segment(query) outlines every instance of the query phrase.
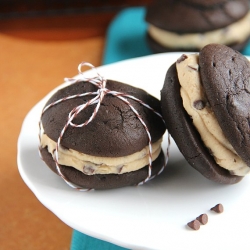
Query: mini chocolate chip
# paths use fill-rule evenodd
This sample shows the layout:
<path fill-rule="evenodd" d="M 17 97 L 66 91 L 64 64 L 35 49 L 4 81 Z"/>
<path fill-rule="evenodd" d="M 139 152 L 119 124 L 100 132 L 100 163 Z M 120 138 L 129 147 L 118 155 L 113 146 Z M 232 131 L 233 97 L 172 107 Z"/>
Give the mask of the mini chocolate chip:
<path fill-rule="evenodd" d="M 200 100 L 198 100 L 193 103 L 194 108 L 198 110 L 202 110 L 205 106 L 205 105 L 204 101 Z"/>
<path fill-rule="evenodd" d="M 195 230 L 199 230 L 200 228 L 200 222 L 199 221 L 195 219 L 195 220 L 192 221 L 187 224 L 191 229 Z"/>
<path fill-rule="evenodd" d="M 189 65 L 187 66 L 193 70 L 198 71 L 198 65 L 194 65 L 194 66 Z"/>
<path fill-rule="evenodd" d="M 224 209 L 222 204 L 217 204 L 217 205 L 211 208 L 210 210 L 215 211 L 217 213 L 221 213 L 225 210 Z"/>
<path fill-rule="evenodd" d="M 213 150 L 212 152 L 211 148 L 207 148 L 209 152 L 210 155 L 213 156 Z"/>
<path fill-rule="evenodd" d="M 207 214 L 201 214 L 200 216 L 196 218 L 200 223 L 204 225 L 207 224 L 208 220 L 208 218 Z"/>
<path fill-rule="evenodd" d="M 182 55 L 177 61 L 177 63 L 181 63 L 183 61 L 188 58 L 188 56 L 184 54 L 182 54 Z"/>
<path fill-rule="evenodd" d="M 120 165 L 122 166 L 118 166 L 118 173 L 121 173 L 122 169 L 123 169 L 124 165 Z"/>

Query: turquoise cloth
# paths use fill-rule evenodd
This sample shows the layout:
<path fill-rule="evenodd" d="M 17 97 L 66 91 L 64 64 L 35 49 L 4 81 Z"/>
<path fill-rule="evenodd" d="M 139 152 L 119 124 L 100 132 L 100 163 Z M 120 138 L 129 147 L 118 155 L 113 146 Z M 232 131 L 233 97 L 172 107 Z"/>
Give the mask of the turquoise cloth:
<path fill-rule="evenodd" d="M 107 64 L 117 62 L 123 60 L 152 54 L 152 53 L 148 46 L 145 38 L 147 29 L 147 25 L 144 19 L 145 15 L 145 7 L 136 7 L 134 8 L 129 8 L 124 10 L 119 13 L 110 25 L 108 31 L 107 36 L 107 40 L 104 54 L 103 59 L 103 64 Z M 246 55 L 250 56 L 250 41 L 247 46 L 242 53 Z"/>
<path fill-rule="evenodd" d="M 131 8 L 125 9 L 118 14 L 110 25 L 107 34 L 107 40 L 104 54 L 103 59 L 103 64 L 107 64 L 123 60 L 147 55 L 152 54 L 146 42 L 145 38 L 147 26 L 146 22 L 144 21 L 145 11 L 145 7 L 135 7 Z"/>
<path fill-rule="evenodd" d="M 245 56 L 250 56 L 250 41 L 248 44 L 242 52 L 242 54 L 247 55 Z"/>
<path fill-rule="evenodd" d="M 120 247 L 116 245 L 109 243 L 105 241 L 99 240 L 95 238 L 91 237 L 74 230 L 73 233 L 71 245 L 71 250 L 113 250 L 127 250 L 126 248 Z"/>
<path fill-rule="evenodd" d="M 112 63 L 123 60 L 143 56 L 150 55 L 151 52 L 147 45 L 145 37 L 147 28 L 147 24 L 144 20 L 145 12 L 145 7 L 136 7 L 134 8 L 129 8 L 122 11 L 117 15 L 110 25 L 107 34 L 106 44 L 103 57 L 103 65 L 107 64 Z M 94 238 L 86 235 L 74 230 L 73 233 L 71 245 L 71 250 L 126 250 L 125 248 L 100 240 Z M 250 55 L 250 42 L 243 52 L 244 55 Z"/>

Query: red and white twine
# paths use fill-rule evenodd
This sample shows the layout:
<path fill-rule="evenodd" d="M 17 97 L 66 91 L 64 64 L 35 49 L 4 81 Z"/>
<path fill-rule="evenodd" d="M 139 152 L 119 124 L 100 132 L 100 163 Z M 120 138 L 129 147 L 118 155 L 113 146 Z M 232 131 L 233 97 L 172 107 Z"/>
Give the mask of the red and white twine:
<path fill-rule="evenodd" d="M 117 97 L 130 107 L 143 126 L 148 136 L 149 160 L 148 174 L 145 180 L 144 180 L 137 185 L 141 185 L 156 176 L 152 176 L 152 145 L 151 136 L 149 130 L 147 126 L 140 115 L 137 111 L 127 99 L 131 99 L 139 103 L 145 107 L 149 109 L 157 115 L 164 121 L 160 113 L 159 113 L 147 104 L 135 97 L 122 92 L 112 91 L 106 88 L 106 84 L 107 80 L 100 75 L 95 67 L 91 63 L 83 62 L 78 65 L 79 78 L 65 78 L 65 82 L 66 81 L 72 84 L 79 82 L 87 82 L 91 83 L 97 87 L 97 91 L 93 92 L 89 92 L 68 96 L 58 100 L 48 105 L 43 109 L 42 114 L 51 107 L 56 105 L 67 100 L 85 96 L 94 96 L 93 98 L 86 102 L 72 109 L 68 116 L 67 122 L 61 131 L 58 139 L 56 145 L 53 158 L 55 162 L 57 171 L 60 177 L 71 187 L 80 191 L 86 191 L 90 190 L 79 187 L 67 180 L 61 171 L 59 161 L 59 157 L 58 153 L 60 144 L 65 132 L 69 126 L 73 127 L 78 128 L 88 125 L 95 117 L 99 109 L 104 97 L 108 94 Z M 81 112 L 89 106 L 96 104 L 96 106 L 92 114 L 88 120 L 81 124 L 76 124 L 72 122 L 77 116 Z M 85 77 L 81 69 L 83 66 L 87 66 L 96 71 L 96 76 L 89 78 Z M 169 156 L 170 137 L 168 135 L 168 144 L 166 158 L 164 166 L 161 169 L 156 175 L 159 175 L 164 169 Z M 41 120 L 40 122 L 40 129 L 41 127 Z"/>

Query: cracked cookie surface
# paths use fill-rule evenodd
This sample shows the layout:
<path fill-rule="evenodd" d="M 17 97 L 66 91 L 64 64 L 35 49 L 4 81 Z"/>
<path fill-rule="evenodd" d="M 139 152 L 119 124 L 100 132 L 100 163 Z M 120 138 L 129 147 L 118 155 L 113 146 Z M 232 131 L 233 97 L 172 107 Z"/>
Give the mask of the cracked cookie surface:
<path fill-rule="evenodd" d="M 127 104 L 115 97 L 107 94 L 104 99 L 96 116 L 92 122 L 86 126 L 79 128 L 68 127 L 64 135 L 61 143 L 64 147 L 69 148 L 88 154 L 95 156 L 118 157 L 128 155 L 141 150 L 148 145 L 148 138 L 145 129 L 134 113 Z M 69 112 L 75 107 L 88 101 L 92 96 L 87 96 L 68 100 L 52 107 L 45 112 L 42 117 L 42 122 L 44 130 L 51 139 L 57 141 L 61 131 L 67 120 Z M 147 126 L 151 135 L 153 143 L 160 139 L 165 131 L 165 126 L 160 117 L 137 102 L 127 98 L 140 115 Z M 119 82 L 108 80 L 106 87 L 110 90 L 119 91 L 138 98 L 150 106 L 157 111 L 161 113 L 159 100 L 150 95 L 143 90 Z M 95 91 L 98 89 L 90 83 L 86 82 L 82 82 L 70 86 L 60 90 L 49 100 L 47 104 L 51 103 L 66 96 L 82 93 Z M 74 123 L 79 124 L 85 122 L 91 115 L 96 105 L 92 105 L 82 112 L 74 119 Z"/>

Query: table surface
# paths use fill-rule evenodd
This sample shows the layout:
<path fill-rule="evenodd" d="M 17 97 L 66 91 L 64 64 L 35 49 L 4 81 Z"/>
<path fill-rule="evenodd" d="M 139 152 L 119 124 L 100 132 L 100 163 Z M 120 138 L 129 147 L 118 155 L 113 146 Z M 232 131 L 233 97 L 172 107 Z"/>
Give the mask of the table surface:
<path fill-rule="evenodd" d="M 17 149 L 17 140 L 23 120 L 29 110 L 43 97 L 51 90 L 63 82 L 63 77 L 70 77 L 77 74 L 77 65 L 84 60 L 90 62 L 96 66 L 101 65 L 105 40 L 105 33 L 109 23 L 115 15 L 115 12 L 99 14 L 97 19 L 95 15 L 82 14 L 52 17 L 24 18 L 20 20 L 11 19 L 1 20 L 0 37 L 0 62 L 1 68 L 0 81 L 1 87 L 0 110 L 2 118 L 0 124 L 0 143 L 1 151 L 0 158 L 1 164 L 0 187 L 0 239 L 1 249 L 21 249 L 32 250 L 44 249 L 48 250 L 53 249 L 65 250 L 70 248 L 72 230 L 42 205 L 24 183 L 19 174 L 16 161 Z"/>

